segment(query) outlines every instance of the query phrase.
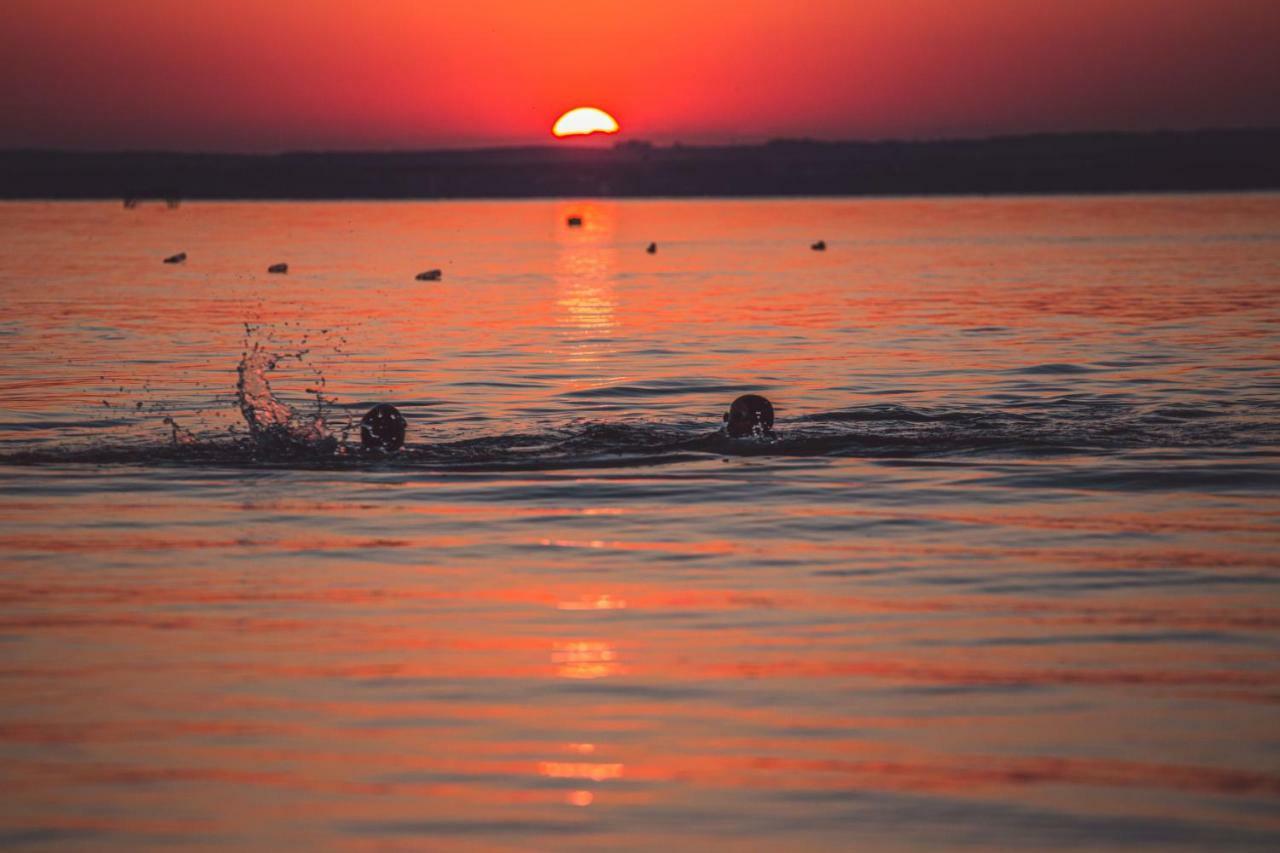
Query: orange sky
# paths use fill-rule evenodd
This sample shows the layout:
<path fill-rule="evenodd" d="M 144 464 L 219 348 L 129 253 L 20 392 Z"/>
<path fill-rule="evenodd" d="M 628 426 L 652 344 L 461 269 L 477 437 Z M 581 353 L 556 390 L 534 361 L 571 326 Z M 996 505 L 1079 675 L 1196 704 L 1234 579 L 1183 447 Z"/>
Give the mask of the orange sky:
<path fill-rule="evenodd" d="M 580 105 L 598 105 L 618 117 L 625 137 L 660 142 L 749 142 L 780 136 L 847 138 L 966 136 L 1037 131 L 1280 125 L 1280 3 L 1273 0 L 934 0 L 578 0 L 379 0 L 375 3 L 314 0 L 5 0 L 0 46 L 0 146 L 264 151 L 312 148 L 408 148 L 552 142 L 549 126 L 563 110 Z"/>

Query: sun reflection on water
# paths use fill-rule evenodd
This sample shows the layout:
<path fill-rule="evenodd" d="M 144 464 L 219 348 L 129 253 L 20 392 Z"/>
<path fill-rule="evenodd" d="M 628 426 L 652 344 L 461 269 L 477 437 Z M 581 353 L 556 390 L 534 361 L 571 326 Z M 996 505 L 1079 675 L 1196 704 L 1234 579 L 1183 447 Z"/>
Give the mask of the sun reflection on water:
<path fill-rule="evenodd" d="M 539 762 L 539 774 L 548 778 L 559 778 L 584 779 L 599 782 L 611 779 L 622 778 L 624 765 L 620 763 L 562 762 Z"/>
<path fill-rule="evenodd" d="M 608 641 L 556 641 L 552 646 L 551 659 L 557 678 L 576 680 L 593 680 L 622 674 L 616 643 Z M 547 779 L 599 784 L 623 778 L 625 764 L 615 761 L 602 761 L 597 754 L 601 747 L 596 742 L 583 740 L 564 743 L 562 747 L 571 757 L 537 762 L 537 775 Z M 581 594 L 577 598 L 560 600 L 556 605 L 557 610 L 573 612 L 594 611 L 607 613 L 627 608 L 627 601 L 606 593 L 596 594 Z M 595 802 L 597 791 L 586 788 L 574 788 L 565 792 L 564 803 L 576 807 L 587 807 Z"/>
<path fill-rule="evenodd" d="M 608 339 L 620 324 L 616 316 L 617 302 L 614 291 L 617 260 L 613 245 L 614 225 L 611 209 L 575 206 L 572 210 L 581 210 L 583 226 L 558 229 L 559 248 L 554 271 L 556 286 L 557 326 L 570 362 L 594 363 L 615 350 Z"/>
<path fill-rule="evenodd" d="M 561 610 L 610 610 L 625 609 L 627 605 L 626 599 L 616 599 L 607 594 L 596 596 L 582 596 L 576 600 L 560 601 L 556 607 Z"/>
<path fill-rule="evenodd" d="M 582 680 L 603 678 L 619 674 L 621 669 L 616 648 L 612 643 L 597 641 L 555 642 L 550 658 L 556 669 L 556 675 L 561 678 L 578 679 Z"/>

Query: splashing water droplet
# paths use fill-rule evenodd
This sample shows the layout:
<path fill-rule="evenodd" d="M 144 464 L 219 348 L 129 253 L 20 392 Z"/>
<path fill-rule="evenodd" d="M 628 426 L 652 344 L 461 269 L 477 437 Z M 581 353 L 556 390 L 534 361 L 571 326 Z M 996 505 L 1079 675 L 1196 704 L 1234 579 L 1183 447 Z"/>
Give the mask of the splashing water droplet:
<path fill-rule="evenodd" d="M 317 411 L 311 415 L 302 415 L 276 397 L 272 390 L 268 376 L 285 358 L 300 358 L 301 354 L 282 355 L 269 352 L 257 342 L 247 345 L 238 368 L 237 402 L 249 430 L 249 438 L 257 451 L 274 454 L 285 452 L 333 453 L 339 448 L 339 441 L 328 430 L 322 409 L 325 400 L 317 394 Z"/>

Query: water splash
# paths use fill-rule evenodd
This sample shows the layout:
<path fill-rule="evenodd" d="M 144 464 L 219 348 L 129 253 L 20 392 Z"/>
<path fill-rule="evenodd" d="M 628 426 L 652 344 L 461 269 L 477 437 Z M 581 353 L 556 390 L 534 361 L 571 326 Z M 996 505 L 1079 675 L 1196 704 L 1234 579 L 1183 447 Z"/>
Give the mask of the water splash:
<path fill-rule="evenodd" d="M 199 442 L 197 436 L 190 430 L 180 425 L 174 416 L 165 416 L 162 422 L 171 428 L 171 438 L 173 447 L 195 447 Z"/>
<path fill-rule="evenodd" d="M 304 454 L 333 454 L 345 443 L 328 428 L 325 415 L 326 407 L 334 402 L 323 396 L 322 381 L 317 388 L 309 389 L 315 398 L 315 411 L 302 414 L 273 394 L 269 376 L 284 359 L 302 360 L 307 350 L 284 354 L 271 352 L 259 342 L 251 339 L 252 329 L 247 326 L 246 347 L 237 369 L 236 400 L 248 430 L 248 439 L 253 449 L 269 456 Z"/>

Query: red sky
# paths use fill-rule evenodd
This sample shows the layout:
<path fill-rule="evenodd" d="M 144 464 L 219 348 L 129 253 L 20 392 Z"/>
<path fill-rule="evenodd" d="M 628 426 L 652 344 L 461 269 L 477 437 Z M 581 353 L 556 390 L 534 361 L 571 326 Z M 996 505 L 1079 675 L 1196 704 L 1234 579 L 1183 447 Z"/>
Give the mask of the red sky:
<path fill-rule="evenodd" d="M 0 37 L 0 147 L 36 146 L 264 151 L 323 148 L 408 148 L 553 142 L 548 130 L 558 114 L 575 105 L 598 105 L 618 117 L 624 137 L 659 142 L 748 142 L 777 137 L 858 138 L 968 136 L 1041 131 L 1280 125 L 1280 0 L 561 0 L 367 0 L 5 0 Z"/>

